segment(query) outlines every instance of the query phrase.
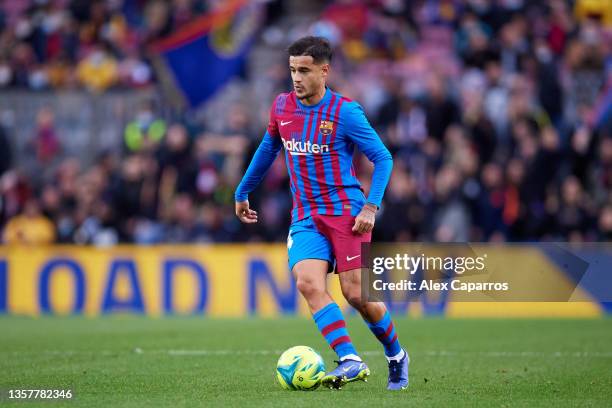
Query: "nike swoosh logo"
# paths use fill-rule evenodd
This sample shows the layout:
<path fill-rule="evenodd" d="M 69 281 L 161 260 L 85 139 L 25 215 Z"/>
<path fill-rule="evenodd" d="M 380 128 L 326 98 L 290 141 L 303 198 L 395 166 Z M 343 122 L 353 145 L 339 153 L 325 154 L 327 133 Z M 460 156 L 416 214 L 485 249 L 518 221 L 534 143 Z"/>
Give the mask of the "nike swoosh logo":
<path fill-rule="evenodd" d="M 288 122 L 281 121 L 280 124 L 282 126 L 284 126 L 288 124 L 292 123 L 292 121 L 286 121 Z"/>
<path fill-rule="evenodd" d="M 346 259 L 348 261 L 350 261 L 360 256 L 361 255 L 356 255 L 352 257 L 347 256 Z"/>

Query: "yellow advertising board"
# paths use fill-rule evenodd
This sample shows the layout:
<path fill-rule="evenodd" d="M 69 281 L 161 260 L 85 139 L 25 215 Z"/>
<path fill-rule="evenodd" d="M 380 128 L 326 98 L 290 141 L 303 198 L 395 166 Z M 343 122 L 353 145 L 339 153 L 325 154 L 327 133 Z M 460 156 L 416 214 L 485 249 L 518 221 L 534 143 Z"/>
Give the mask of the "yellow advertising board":
<path fill-rule="evenodd" d="M 43 314 L 83 314 L 89 316 L 117 313 L 134 313 L 154 316 L 194 314 L 213 317 L 274 316 L 285 314 L 308 315 L 308 308 L 297 290 L 287 266 L 286 247 L 279 244 L 216 244 L 210 245 L 156 246 L 120 246 L 108 248 L 65 246 L 33 247 L 0 247 L 0 312 L 17 315 L 37 316 Z M 505 302 L 457 302 L 448 299 L 438 302 L 412 302 L 397 308 L 394 312 L 418 316 L 428 314 L 457 317 L 544 316 L 566 316 L 587 317 L 601 315 L 601 310 L 597 302 L 533 303 Z M 354 313 L 343 299 L 339 287 L 337 275 L 329 275 L 330 292 L 347 314 Z M 532 254 L 526 262 L 537 262 L 537 254 Z"/>

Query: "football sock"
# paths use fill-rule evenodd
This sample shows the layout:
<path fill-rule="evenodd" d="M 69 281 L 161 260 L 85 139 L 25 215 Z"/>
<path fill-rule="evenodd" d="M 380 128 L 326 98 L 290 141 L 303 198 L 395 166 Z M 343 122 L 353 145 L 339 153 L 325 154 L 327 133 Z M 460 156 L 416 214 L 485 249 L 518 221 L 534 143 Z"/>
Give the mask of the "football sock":
<path fill-rule="evenodd" d="M 399 353 L 394 356 L 386 356 L 387 360 L 389 361 L 393 360 L 398 362 L 401 361 L 406 353 L 402 348 Z"/>
<path fill-rule="evenodd" d="M 318 328 L 330 346 L 336 353 L 341 361 L 349 357 L 353 360 L 361 361 L 352 343 L 347 330 L 345 321 L 338 305 L 332 302 L 312 315 Z"/>
<path fill-rule="evenodd" d="M 383 318 L 379 321 L 375 323 L 366 322 L 372 332 L 384 346 L 385 354 L 388 359 L 395 359 L 400 360 L 403 356 L 403 352 L 398 339 L 397 334 L 390 316 L 389 312 L 385 311 Z"/>

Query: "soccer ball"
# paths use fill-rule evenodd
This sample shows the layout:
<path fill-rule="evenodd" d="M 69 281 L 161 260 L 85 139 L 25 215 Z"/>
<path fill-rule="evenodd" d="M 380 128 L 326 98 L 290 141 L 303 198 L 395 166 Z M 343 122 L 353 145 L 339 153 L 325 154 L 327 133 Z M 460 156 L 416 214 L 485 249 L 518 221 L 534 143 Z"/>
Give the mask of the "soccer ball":
<path fill-rule="evenodd" d="M 320 381 L 325 373 L 325 367 L 323 359 L 316 351 L 309 347 L 305 346 L 295 346 L 283 352 L 278 361 L 276 373 L 278 381 L 283 389 L 292 390 L 315 390 L 320 385 Z"/>

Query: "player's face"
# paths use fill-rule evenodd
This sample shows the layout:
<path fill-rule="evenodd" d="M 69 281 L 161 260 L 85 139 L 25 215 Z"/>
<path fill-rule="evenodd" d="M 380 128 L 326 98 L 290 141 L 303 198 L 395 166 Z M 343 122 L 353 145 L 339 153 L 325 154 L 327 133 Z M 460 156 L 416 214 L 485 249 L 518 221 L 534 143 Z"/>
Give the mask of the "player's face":
<path fill-rule="evenodd" d="M 298 99 L 308 99 L 318 94 L 325 86 L 325 81 L 329 71 L 329 64 L 325 63 L 315 64 L 312 56 L 290 56 L 289 63 L 294 90 Z"/>

